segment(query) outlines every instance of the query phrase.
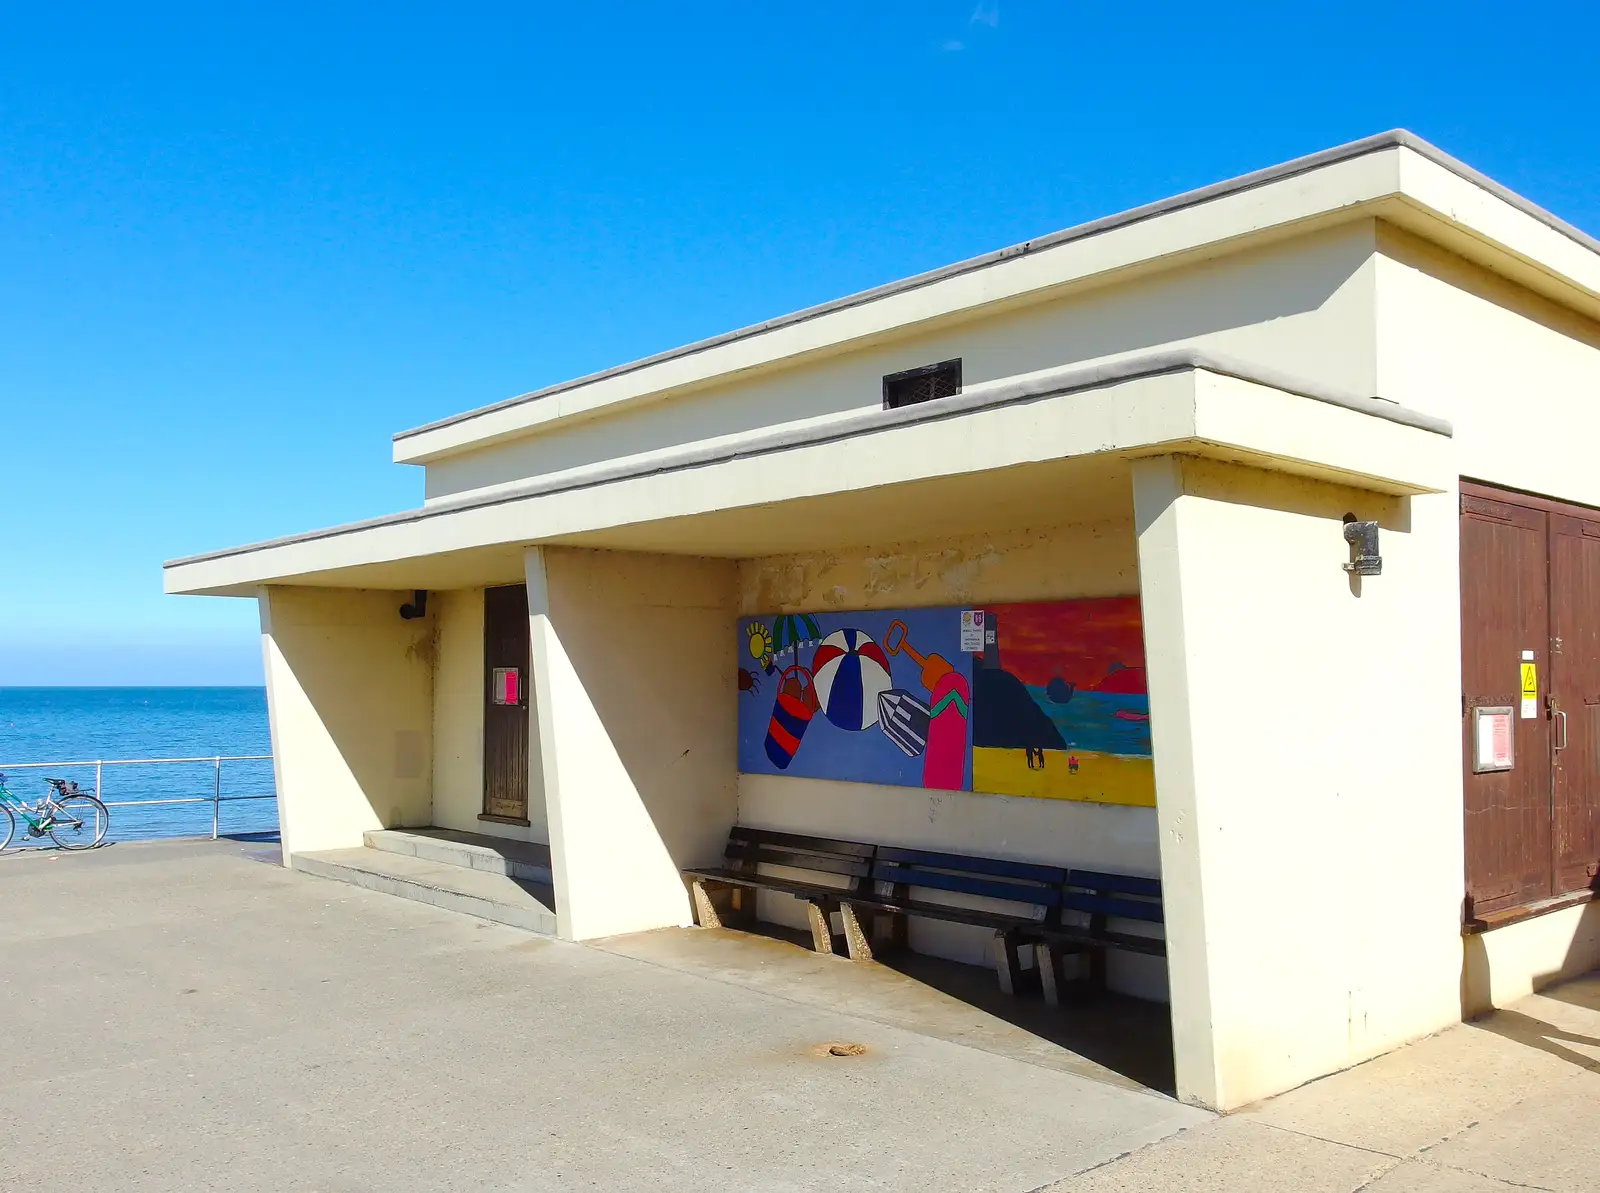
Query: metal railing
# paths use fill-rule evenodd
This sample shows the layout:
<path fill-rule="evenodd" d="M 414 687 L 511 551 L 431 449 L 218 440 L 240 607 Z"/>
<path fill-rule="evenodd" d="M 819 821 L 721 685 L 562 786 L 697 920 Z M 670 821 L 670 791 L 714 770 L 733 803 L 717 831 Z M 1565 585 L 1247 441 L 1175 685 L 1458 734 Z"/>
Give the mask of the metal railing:
<path fill-rule="evenodd" d="M 112 759 L 6 764 L 0 765 L 0 773 L 29 769 L 81 769 L 93 766 L 95 771 L 94 793 L 108 809 L 118 807 L 146 807 L 187 804 L 210 804 L 212 808 L 212 840 L 218 839 L 221 804 L 257 800 L 276 800 L 277 793 L 222 796 L 222 767 L 224 763 L 271 761 L 272 754 L 251 756 L 211 756 L 188 758 Z M 213 768 L 211 795 L 201 796 L 112 801 L 104 798 L 104 768 L 122 766 L 190 765 L 209 763 Z"/>

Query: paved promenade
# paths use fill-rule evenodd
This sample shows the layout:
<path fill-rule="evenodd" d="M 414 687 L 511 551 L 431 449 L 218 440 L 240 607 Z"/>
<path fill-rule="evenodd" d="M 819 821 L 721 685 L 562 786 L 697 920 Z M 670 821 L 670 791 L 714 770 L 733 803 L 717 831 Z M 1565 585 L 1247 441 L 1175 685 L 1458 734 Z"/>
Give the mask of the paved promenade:
<path fill-rule="evenodd" d="M 1524 1187 L 1592 1192 L 1600 1166 L 1600 981 L 1577 982 L 1482 1025 L 1466 1026 L 1226 1120 L 1183 1107 L 1007 1024 L 880 969 L 831 963 L 774 942 L 743 942 L 689 930 L 576 947 L 252 861 L 260 847 L 208 842 L 118 846 L 88 855 L 0 856 L 0 987 L 10 1039 L 0 1080 L 11 1135 L 0 1155 L 0 1190 L 327 1190 L 861 1190 L 1261 1190 L 1463 1193 Z M 831 1056 L 833 1043 L 863 1045 L 859 1055 Z"/>

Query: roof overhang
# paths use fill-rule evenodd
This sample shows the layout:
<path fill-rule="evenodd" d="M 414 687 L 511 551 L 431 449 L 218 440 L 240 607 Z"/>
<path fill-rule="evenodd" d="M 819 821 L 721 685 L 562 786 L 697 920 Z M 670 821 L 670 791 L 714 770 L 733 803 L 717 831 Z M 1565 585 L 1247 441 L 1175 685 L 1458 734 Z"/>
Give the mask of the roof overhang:
<path fill-rule="evenodd" d="M 924 536 L 1127 516 L 1132 508 L 1127 469 L 1140 456 L 1182 454 L 1220 459 L 1394 495 L 1443 491 L 1453 482 L 1448 423 L 1380 399 L 1341 393 L 1208 354 L 1170 351 L 1091 367 L 1076 366 L 976 385 L 955 396 L 907 408 L 851 414 L 623 465 L 607 465 L 379 518 L 171 562 L 165 566 L 165 589 L 173 593 L 252 596 L 262 584 L 441 589 L 516 579 L 525 547 L 545 542 L 740 558 L 828 546 L 884 544 Z"/>
<path fill-rule="evenodd" d="M 1409 133 L 1397 131 L 1362 140 L 697 343 L 405 431 L 393 439 L 396 462 L 424 463 L 527 434 L 726 381 L 731 375 L 775 368 L 943 323 L 1058 297 L 1072 288 L 1177 265 L 1365 217 L 1389 221 L 1569 306 L 1600 319 L 1600 243 Z"/>

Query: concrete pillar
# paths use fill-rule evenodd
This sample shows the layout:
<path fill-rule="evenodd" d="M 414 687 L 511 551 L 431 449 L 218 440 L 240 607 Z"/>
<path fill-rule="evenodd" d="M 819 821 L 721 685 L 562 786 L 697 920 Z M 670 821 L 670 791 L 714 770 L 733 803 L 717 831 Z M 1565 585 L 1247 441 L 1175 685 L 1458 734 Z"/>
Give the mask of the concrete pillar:
<path fill-rule="evenodd" d="M 1174 457 L 1137 461 L 1133 481 L 1150 698 L 1177 1084 L 1181 1099 L 1226 1111 L 1359 1062 L 1459 1018 L 1462 839 L 1459 725 L 1459 621 L 1454 500 L 1450 493 L 1402 498 L 1241 466 Z M 1343 514 L 1380 522 L 1384 574 L 1359 580 L 1344 572 Z"/>
<path fill-rule="evenodd" d="M 259 593 L 263 655 L 284 861 L 287 866 L 296 852 L 360 847 L 364 831 L 384 827 L 428 825 L 431 816 L 432 620 L 402 620 L 397 610 L 412 594 L 382 591 L 270 586 Z"/>
<path fill-rule="evenodd" d="M 534 761 L 542 770 L 560 936 L 577 940 L 692 922 L 680 867 L 716 860 L 736 813 L 736 568 L 730 561 L 540 547 L 526 553 L 533 677 Z"/>
<path fill-rule="evenodd" d="M 1182 490 L 1181 462 L 1173 456 L 1133 462 L 1135 521 L 1139 558 L 1141 608 L 1145 642 L 1167 947 L 1168 980 L 1177 1089 L 1180 1099 L 1209 1107 L 1220 1103 L 1213 1043 L 1210 982 L 1191 725 L 1189 655 L 1186 643 L 1179 524 Z"/>

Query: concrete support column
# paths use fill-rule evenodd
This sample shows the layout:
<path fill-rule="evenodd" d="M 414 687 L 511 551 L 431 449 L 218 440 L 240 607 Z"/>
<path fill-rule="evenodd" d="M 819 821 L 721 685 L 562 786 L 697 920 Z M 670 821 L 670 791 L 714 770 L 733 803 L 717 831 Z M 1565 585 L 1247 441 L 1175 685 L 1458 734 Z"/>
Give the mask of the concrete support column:
<path fill-rule="evenodd" d="M 1153 756 L 1157 793 L 1157 814 L 1167 948 L 1168 979 L 1177 1091 L 1181 1100 L 1214 1107 L 1221 1103 L 1212 1027 L 1211 996 L 1190 701 L 1191 686 L 1184 609 L 1180 526 L 1182 486 L 1181 462 L 1173 456 L 1134 461 L 1133 484 Z"/>
<path fill-rule="evenodd" d="M 1449 492 L 1406 498 L 1218 462 L 1172 457 L 1136 461 L 1133 482 L 1147 660 L 1178 1093 L 1183 1100 L 1227 1111 L 1353 1064 L 1456 1020 L 1460 1014 L 1462 829 L 1459 726 L 1459 620 L 1454 499 Z M 1341 519 L 1347 514 L 1380 523 L 1383 573 L 1361 579 L 1346 574 Z"/>
<path fill-rule="evenodd" d="M 259 593 L 263 656 L 284 862 L 287 866 L 296 852 L 360 847 L 364 831 L 381 827 L 424 826 L 430 822 L 433 659 L 432 619 L 402 620 L 397 611 L 411 593 L 270 586 Z"/>
<path fill-rule="evenodd" d="M 542 769 L 560 936 L 578 940 L 692 922 L 680 867 L 716 860 L 736 813 L 736 569 L 730 561 L 538 547 L 526 553 L 533 679 L 534 761 Z"/>

